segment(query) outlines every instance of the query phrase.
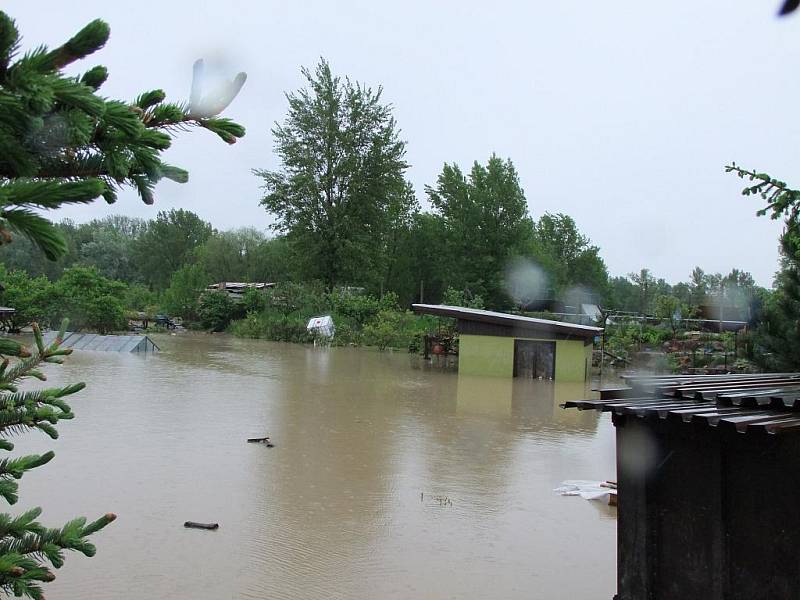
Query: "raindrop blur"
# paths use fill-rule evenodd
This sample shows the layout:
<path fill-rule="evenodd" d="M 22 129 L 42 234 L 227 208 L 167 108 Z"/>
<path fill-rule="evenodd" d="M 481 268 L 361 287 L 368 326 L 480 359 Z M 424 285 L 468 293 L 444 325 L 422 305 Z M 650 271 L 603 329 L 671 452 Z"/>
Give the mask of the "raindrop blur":
<path fill-rule="evenodd" d="M 239 72 L 233 80 L 228 79 L 227 71 L 212 64 L 207 66 L 203 59 L 198 59 L 193 65 L 193 77 L 189 107 L 189 111 L 192 116 L 200 118 L 208 118 L 220 114 L 235 98 L 246 81 L 247 75 L 243 72 Z"/>
<path fill-rule="evenodd" d="M 641 429 L 632 429 L 627 435 L 628 439 L 625 446 L 625 451 L 620 453 L 618 457 L 623 471 L 629 472 L 637 476 L 642 475 L 656 467 L 656 459 L 658 451 L 658 446 L 656 441 L 649 432 Z"/>
<path fill-rule="evenodd" d="M 591 293 L 586 287 L 577 285 L 569 288 L 563 293 L 561 300 L 565 306 L 565 312 L 582 313 L 582 304 L 593 304 L 593 297 Z"/>
<path fill-rule="evenodd" d="M 507 269 L 505 284 L 508 295 L 520 306 L 526 306 L 546 296 L 548 291 L 548 277 L 542 269 L 532 261 L 520 258 L 512 262 Z"/>

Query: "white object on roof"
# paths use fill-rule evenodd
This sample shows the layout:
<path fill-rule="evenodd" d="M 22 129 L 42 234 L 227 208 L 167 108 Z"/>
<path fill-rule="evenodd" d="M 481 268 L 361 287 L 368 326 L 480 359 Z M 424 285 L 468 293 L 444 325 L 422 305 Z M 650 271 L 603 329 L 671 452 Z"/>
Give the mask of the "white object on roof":
<path fill-rule="evenodd" d="M 332 317 L 329 315 L 324 316 L 314 317 L 310 319 L 307 325 L 307 331 L 319 337 L 332 338 L 335 333 L 335 326 Z"/>

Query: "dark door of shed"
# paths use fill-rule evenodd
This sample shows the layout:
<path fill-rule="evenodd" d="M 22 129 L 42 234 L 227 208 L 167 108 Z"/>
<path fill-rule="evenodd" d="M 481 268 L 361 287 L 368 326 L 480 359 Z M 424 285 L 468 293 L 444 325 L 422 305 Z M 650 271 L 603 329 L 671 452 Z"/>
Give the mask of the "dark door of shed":
<path fill-rule="evenodd" d="M 555 355 L 555 342 L 523 340 L 515 340 L 514 351 L 514 377 L 550 380 L 554 379 Z"/>

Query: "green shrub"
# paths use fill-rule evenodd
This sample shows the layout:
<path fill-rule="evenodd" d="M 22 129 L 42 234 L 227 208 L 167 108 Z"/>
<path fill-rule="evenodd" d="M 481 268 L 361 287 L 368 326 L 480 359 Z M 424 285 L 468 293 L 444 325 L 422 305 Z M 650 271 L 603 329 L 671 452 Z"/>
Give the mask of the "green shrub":
<path fill-rule="evenodd" d="M 127 286 L 123 283 L 105 278 L 93 267 L 73 267 L 64 271 L 61 278 L 53 285 L 53 304 L 54 308 L 51 312 L 51 323 L 68 318 L 72 329 L 77 331 L 86 329 L 104 333 L 127 329 L 127 319 L 124 302 Z"/>
<path fill-rule="evenodd" d="M 264 337 L 264 329 L 261 320 L 261 315 L 254 312 L 249 312 L 243 319 L 233 322 L 230 326 L 230 330 L 232 334 L 238 337 L 255 339 Z"/>
<path fill-rule="evenodd" d="M 243 314 L 256 313 L 262 312 L 267 307 L 267 299 L 264 291 L 253 289 L 247 289 L 243 295 L 241 307 Z"/>
<path fill-rule="evenodd" d="M 12 308 L 16 311 L 10 320 L 12 327 L 19 329 L 26 326 L 35 321 L 43 327 L 49 327 L 54 308 L 53 303 L 53 285 L 45 276 L 31 277 L 25 271 L 15 270 L 8 272 L 0 264 L 0 279 L 3 285 L 3 289 L 0 293 L 0 305 Z"/>
<path fill-rule="evenodd" d="M 194 321 L 198 319 L 199 304 L 200 296 L 208 285 L 208 277 L 203 268 L 198 265 L 184 265 L 171 275 L 170 285 L 164 294 L 164 308 L 170 315 L 177 316 L 187 320 Z"/>
<path fill-rule="evenodd" d="M 147 308 L 158 304 L 159 298 L 157 293 L 152 291 L 142 284 L 138 283 L 134 283 L 129 285 L 124 297 L 124 304 L 127 309 L 139 312 L 148 312 Z M 147 314 L 154 315 L 159 311 Z"/>
<path fill-rule="evenodd" d="M 360 294 L 356 294 L 348 292 L 333 292 L 328 295 L 328 306 L 333 314 L 350 322 L 354 327 L 361 328 L 371 319 L 379 313 L 383 308 L 381 301 L 370 295 Z"/>
<path fill-rule="evenodd" d="M 200 322 L 204 329 L 217 332 L 225 330 L 233 319 L 241 315 L 241 308 L 230 297 L 227 292 L 221 291 L 207 291 L 202 294 L 200 298 L 198 310 L 198 315 Z"/>
<path fill-rule="evenodd" d="M 235 335 L 241 337 L 258 338 L 276 341 L 304 343 L 313 341 L 313 336 L 307 332 L 305 319 L 295 316 L 267 313 L 258 314 L 250 313 L 243 319 L 232 323 L 231 332 Z"/>
<path fill-rule="evenodd" d="M 264 292 L 265 302 L 265 311 L 271 313 L 277 313 L 285 315 L 298 314 L 312 316 L 320 314 L 326 307 L 326 293 L 323 285 L 319 282 L 301 283 L 284 282 Z"/>
<path fill-rule="evenodd" d="M 363 340 L 366 345 L 376 346 L 381 350 L 391 347 L 397 348 L 408 347 L 414 333 L 413 327 L 414 315 L 407 311 L 403 312 L 397 311 L 383 310 L 364 327 L 363 334 Z"/>
<path fill-rule="evenodd" d="M 336 330 L 335 336 L 331 341 L 332 345 L 339 346 L 360 346 L 363 342 L 363 335 L 361 330 L 353 327 L 349 322 L 341 320 L 338 321 L 334 319 Z"/>
<path fill-rule="evenodd" d="M 462 290 L 458 290 L 452 287 L 448 287 L 445 291 L 442 298 L 442 304 L 454 306 L 459 306 L 478 309 L 485 309 L 485 304 L 483 298 L 479 295 L 471 295 Z"/>

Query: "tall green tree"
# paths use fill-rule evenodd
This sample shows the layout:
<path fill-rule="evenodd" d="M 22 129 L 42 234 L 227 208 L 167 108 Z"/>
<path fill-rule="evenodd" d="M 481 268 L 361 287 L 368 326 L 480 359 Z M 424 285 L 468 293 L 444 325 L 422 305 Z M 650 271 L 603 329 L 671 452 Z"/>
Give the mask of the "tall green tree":
<path fill-rule="evenodd" d="M 96 268 L 75 266 L 65 270 L 61 278 L 52 285 L 53 305 L 53 321 L 57 323 L 67 318 L 76 332 L 83 329 L 104 333 L 127 329 L 127 321 L 124 304 L 127 287 L 124 283 L 103 277 Z"/>
<path fill-rule="evenodd" d="M 265 257 L 261 247 L 268 241 L 263 233 L 253 228 L 242 228 L 234 230 L 214 233 L 205 243 L 197 248 L 195 252 L 195 258 L 210 278 L 210 282 L 233 281 L 263 281 L 260 277 L 264 270 L 261 263 Z"/>
<path fill-rule="evenodd" d="M 794 371 L 800 368 L 800 221 L 796 218 L 789 218 L 786 223 L 786 227 L 781 237 L 780 245 L 781 253 L 781 266 L 776 278 L 774 294 L 765 307 L 763 319 L 756 332 L 756 337 L 763 350 L 754 357 L 768 369 L 782 371 Z"/>
<path fill-rule="evenodd" d="M 209 284 L 209 277 L 201 265 L 195 264 L 187 264 L 175 271 L 171 276 L 170 285 L 164 293 L 164 306 L 169 313 L 194 322 L 199 318 L 200 296 Z"/>
<path fill-rule="evenodd" d="M 145 280 L 156 289 L 163 290 L 169 285 L 170 279 L 177 270 L 194 260 L 194 252 L 211 237 L 213 230 L 212 226 L 193 213 L 183 209 L 173 209 L 169 211 L 160 211 L 154 220 L 149 222 L 145 231 L 136 241 L 133 250 L 134 256 Z"/>
<path fill-rule="evenodd" d="M 606 298 L 608 291 L 608 274 L 606 266 L 599 254 L 599 248 L 580 232 L 573 218 L 561 213 L 555 214 L 545 213 L 533 225 L 530 252 L 533 258 L 549 275 L 553 289 L 558 294 L 573 286 L 580 286 L 593 292 L 599 301 Z"/>
<path fill-rule="evenodd" d="M 51 50 L 42 45 L 20 56 L 20 35 L 12 18 L 0 11 L 0 245 L 9 244 L 20 234 L 30 240 L 52 261 L 66 255 L 68 247 L 64 236 L 41 212 L 76 203 L 89 203 L 101 197 L 112 203 L 121 187 L 133 186 L 145 203 L 152 203 L 154 185 L 163 177 L 186 182 L 187 172 L 161 161 L 161 154 L 171 143 L 169 132 L 196 126 L 210 130 L 232 144 L 245 130 L 236 123 L 206 112 L 201 114 L 184 105 L 166 102 L 163 90 L 146 91 L 131 103 L 105 98 L 97 92 L 108 76 L 106 68 L 97 65 L 78 77 L 64 73 L 62 69 L 102 48 L 109 36 L 109 26 L 101 20 L 92 21 L 67 42 Z M 43 599 L 41 583 L 53 580 L 52 568 L 62 567 L 65 549 L 93 556 L 96 548 L 86 538 L 116 519 L 111 512 L 88 524 L 85 518 L 74 519 L 61 528 L 46 528 L 37 521 L 42 509 L 36 507 L 17 516 L 0 513 L 0 590 L 6 594 Z M 46 363 L 60 363 L 72 350 L 60 350 L 58 341 L 46 347 L 37 326 L 33 327 L 36 349 L 32 352 L 10 339 L 0 340 L 0 451 L 11 451 L 14 447 L 8 437 L 36 429 L 55 439 L 57 422 L 74 417 L 66 397 L 84 388 L 84 383 L 59 388 L 18 390 L 22 379 L 46 379 L 41 367 Z M 17 503 L 18 481 L 28 471 L 52 460 L 53 452 L 0 460 L 0 497 L 9 504 Z"/>
<path fill-rule="evenodd" d="M 15 308 L 15 312 L 10 318 L 10 324 L 15 330 L 28 326 L 35 321 L 49 327 L 54 306 L 53 284 L 43 275 L 32 277 L 26 272 L 21 270 L 8 270 L 0 264 L 0 281 L 4 282 L 0 293 L 0 305 Z"/>
<path fill-rule="evenodd" d="M 143 220 L 120 216 L 113 216 L 100 220 L 94 220 L 86 224 L 78 226 L 79 237 L 82 233 L 87 237 L 77 246 L 78 262 L 82 265 L 95 267 L 104 277 L 132 282 L 141 281 L 140 269 L 134 255 L 134 246 L 138 238 L 145 230 L 146 225 Z"/>
<path fill-rule="evenodd" d="M 399 229 L 398 249 L 393 267 L 393 275 L 387 284 L 386 289 L 397 293 L 402 306 L 414 302 L 438 303 L 442 298 L 449 275 L 446 265 L 445 232 L 444 220 L 438 215 L 425 212 L 418 212 L 412 216 L 409 228 Z"/>
<path fill-rule="evenodd" d="M 513 258 L 523 253 L 530 227 L 526 199 L 513 163 L 493 155 L 485 166 L 476 162 L 466 176 L 457 165 L 445 164 L 435 186 L 426 187 L 430 202 L 444 224 L 448 279 L 446 285 L 483 297 L 490 307 L 499 308 L 507 306 L 510 302 L 503 285 L 505 274 Z"/>
<path fill-rule="evenodd" d="M 387 241 L 398 221 L 405 219 L 413 204 L 403 177 L 408 165 L 405 161 L 405 142 L 401 140 L 390 106 L 382 102 L 380 87 L 376 92 L 361 84 L 334 76 L 328 63 L 323 59 L 313 73 L 305 68 L 301 70 L 308 87 L 288 94 L 289 112 L 283 124 L 276 124 L 272 131 L 281 165 L 279 170 L 256 170 L 266 193 L 261 203 L 276 218 L 275 229 L 284 233 L 296 247 L 298 257 L 304 259 L 304 270 L 308 278 L 317 278 L 332 286 L 339 284 L 363 285 L 376 288 L 384 278 L 388 266 Z"/>
<path fill-rule="evenodd" d="M 77 236 L 79 226 L 66 219 L 53 225 L 65 242 L 66 248 L 65 253 L 55 260 L 48 259 L 31 240 L 23 236 L 16 236 L 12 243 L 0 245 L 0 261 L 10 270 L 22 270 L 34 276 L 44 275 L 51 280 L 57 279 L 65 269 L 79 260 L 80 243 Z"/>
<path fill-rule="evenodd" d="M 649 269 L 644 268 L 637 273 L 630 273 L 628 276 L 629 278 L 637 288 L 638 296 L 637 312 L 642 313 L 646 313 L 651 311 L 653 301 L 656 296 L 656 279 L 652 274 Z"/>

